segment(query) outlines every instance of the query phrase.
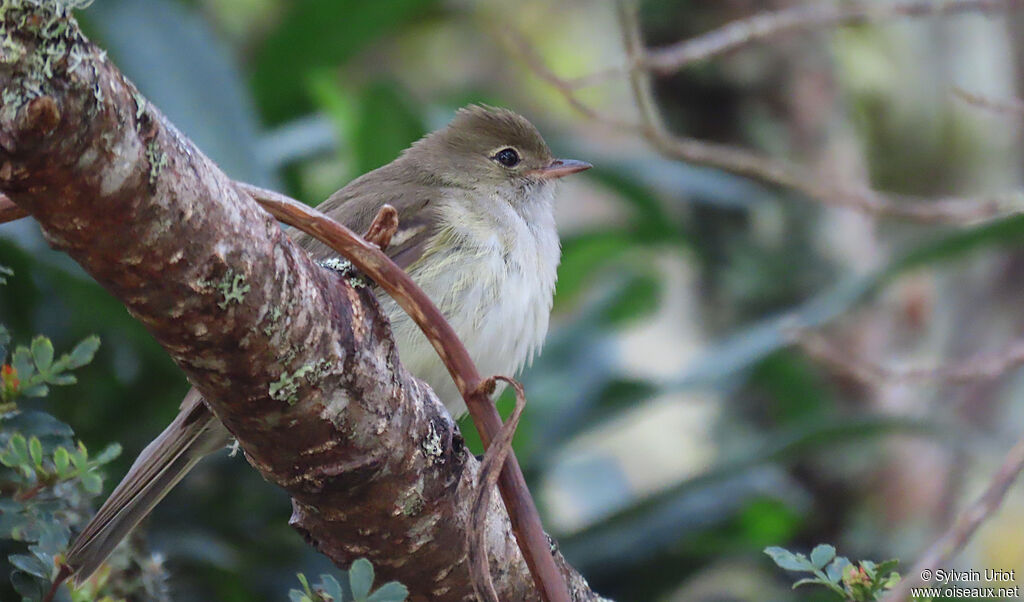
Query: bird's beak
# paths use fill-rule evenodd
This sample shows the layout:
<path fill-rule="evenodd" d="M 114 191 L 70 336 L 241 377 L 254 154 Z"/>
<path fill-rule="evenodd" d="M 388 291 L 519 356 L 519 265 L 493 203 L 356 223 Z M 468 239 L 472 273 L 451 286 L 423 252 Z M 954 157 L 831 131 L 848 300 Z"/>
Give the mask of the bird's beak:
<path fill-rule="evenodd" d="M 527 174 L 540 179 L 556 179 L 592 168 L 592 164 L 582 161 L 567 159 L 555 159 L 547 165 L 543 167 L 527 171 Z"/>

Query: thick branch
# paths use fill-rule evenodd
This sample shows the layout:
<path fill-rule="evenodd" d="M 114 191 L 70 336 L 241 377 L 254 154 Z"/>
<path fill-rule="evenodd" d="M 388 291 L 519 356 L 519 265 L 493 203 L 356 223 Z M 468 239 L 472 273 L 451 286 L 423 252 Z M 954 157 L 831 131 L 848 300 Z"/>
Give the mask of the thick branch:
<path fill-rule="evenodd" d="M 370 557 L 384 578 L 402 580 L 417 596 L 458 601 L 474 595 L 464 549 L 478 464 L 466 453 L 455 427 L 431 391 L 400 367 L 388 327 L 369 288 L 317 267 L 284 236 L 277 224 L 173 127 L 84 37 L 58 4 L 6 0 L 0 28 L 4 44 L 0 80 L 6 99 L 0 111 L 0 189 L 38 221 L 48 241 L 74 258 L 138 318 L 171 355 L 242 445 L 251 464 L 293 496 L 293 523 L 316 548 L 344 567 L 358 556 Z M 500 504 L 493 502 L 487 517 L 487 551 L 500 599 L 534 599 L 538 596 Z M 559 558 L 559 566 L 569 580 L 574 599 L 594 599 L 584 580 Z"/>

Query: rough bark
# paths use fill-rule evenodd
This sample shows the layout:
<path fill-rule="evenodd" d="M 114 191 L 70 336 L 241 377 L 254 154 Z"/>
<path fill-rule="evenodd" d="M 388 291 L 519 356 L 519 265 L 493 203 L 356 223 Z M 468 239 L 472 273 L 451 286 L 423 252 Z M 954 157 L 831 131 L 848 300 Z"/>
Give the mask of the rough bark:
<path fill-rule="evenodd" d="M 312 545 L 343 567 L 361 555 L 371 559 L 382 577 L 406 583 L 416 599 L 461 600 L 473 597 L 464 546 L 477 463 L 466 451 L 455 426 L 432 392 L 400 366 L 386 321 L 368 287 L 317 267 L 284 236 L 279 226 L 161 115 L 80 32 L 64 3 L 35 0 L 1 0 L 0 5 L 0 189 L 38 221 L 49 244 L 69 254 L 136 317 L 166 349 L 240 443 L 253 467 L 293 496 L 292 524 Z M 503 600 L 535 599 L 537 595 L 499 501 L 494 496 L 488 518 L 488 549 L 497 592 Z M 575 600 L 596 599 L 582 578 L 559 558 Z"/>

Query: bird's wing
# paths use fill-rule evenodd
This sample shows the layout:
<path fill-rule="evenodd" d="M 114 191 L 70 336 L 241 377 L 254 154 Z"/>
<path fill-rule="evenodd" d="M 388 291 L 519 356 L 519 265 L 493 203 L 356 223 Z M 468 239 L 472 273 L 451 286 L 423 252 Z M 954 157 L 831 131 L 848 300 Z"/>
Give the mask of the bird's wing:
<path fill-rule="evenodd" d="M 316 207 L 360 235 L 364 235 L 383 204 L 393 205 L 398 214 L 398 228 L 385 252 L 401 267 L 406 270 L 421 258 L 430 240 L 436 233 L 439 221 L 436 209 L 441 189 L 410 177 L 399 171 L 387 166 L 357 179 Z M 287 233 L 317 261 L 337 256 L 336 252 L 305 233 L 290 228 Z"/>
<path fill-rule="evenodd" d="M 97 569 L 118 544 L 153 508 L 201 458 L 227 444 L 231 436 L 206 406 L 198 392 L 192 389 L 183 401 L 179 415 L 140 455 L 124 478 L 75 541 L 67 555 L 66 564 L 74 569 L 76 582 L 81 583 Z M 421 257 L 435 231 L 438 220 L 432 206 L 437 206 L 438 188 L 404 175 L 388 166 L 358 179 L 330 197 L 319 208 L 361 235 L 365 233 L 382 205 L 389 204 L 398 210 L 399 226 L 387 250 L 388 255 L 403 269 L 409 268 Z M 317 260 L 338 256 L 335 252 L 301 231 L 290 229 L 288 234 Z M 405 191 L 396 195 L 395 190 Z"/>

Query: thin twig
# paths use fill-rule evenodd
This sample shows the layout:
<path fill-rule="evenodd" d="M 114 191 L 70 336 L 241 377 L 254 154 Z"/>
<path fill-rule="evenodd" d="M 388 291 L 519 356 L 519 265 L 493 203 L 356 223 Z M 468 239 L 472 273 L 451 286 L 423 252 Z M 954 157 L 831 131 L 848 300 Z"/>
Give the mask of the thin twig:
<path fill-rule="evenodd" d="M 48 592 L 42 599 L 42 602 L 52 602 L 54 599 L 62 583 L 69 577 L 70 577 L 73 571 L 68 565 L 61 563 L 58 573 L 54 579 Z"/>
<path fill-rule="evenodd" d="M 899 17 L 946 15 L 968 12 L 1003 10 L 1019 7 L 1022 3 L 1018 0 L 898 0 L 888 2 L 864 1 L 827 4 L 818 2 L 759 14 L 732 22 L 698 36 L 663 47 L 649 50 L 628 63 L 642 69 L 648 69 L 660 75 L 670 74 L 695 63 L 725 54 L 747 45 L 791 33 L 820 30 L 824 28 L 893 20 Z"/>
<path fill-rule="evenodd" d="M 382 251 L 386 251 L 388 246 L 399 225 L 397 211 L 392 205 L 384 204 L 380 209 L 372 222 L 363 238 L 369 242 L 374 244 Z"/>
<path fill-rule="evenodd" d="M 378 248 L 324 214 L 282 194 L 247 184 L 236 182 L 236 186 L 255 200 L 278 220 L 302 230 L 334 249 L 385 290 L 420 327 L 445 364 L 464 399 L 486 449 L 496 440 L 502 429 L 502 422 L 493 403 L 482 387 L 484 383 L 466 350 L 445 318 L 422 290 L 412 281 L 410 277 Z M 568 602 L 568 588 L 555 563 L 535 505 L 515 456 L 511 454 L 504 463 L 498 483 L 518 543 L 539 591 L 546 601 Z"/>
<path fill-rule="evenodd" d="M 911 589 L 923 583 L 922 573 L 926 570 L 932 570 L 946 566 L 967 544 L 977 530 L 1000 506 L 1010 488 L 1024 469 L 1024 439 L 1020 439 L 1013 447 L 1006 456 L 999 470 L 994 474 L 983 495 L 960 514 L 954 524 L 925 551 L 913 568 L 908 571 L 899 585 L 886 596 L 885 601 L 892 602 L 910 599 Z"/>
<path fill-rule="evenodd" d="M 968 104 L 995 114 L 1019 118 L 1024 117 L 1024 101 L 1017 98 L 1007 99 L 1009 100 L 996 99 L 983 95 L 969 91 L 956 85 L 953 89 L 953 95 Z"/>
<path fill-rule="evenodd" d="M 471 511 L 470 529 L 467 533 L 467 550 L 474 591 L 479 599 L 488 602 L 499 602 L 489 567 L 486 540 L 486 518 L 489 507 L 491 492 L 498 480 L 502 468 L 512 452 L 512 442 L 526 403 L 525 393 L 521 384 L 514 380 L 503 376 L 493 376 L 480 385 L 484 394 L 490 396 L 495 388 L 496 381 L 501 380 L 511 385 L 515 393 L 516 402 L 513 412 L 500 431 L 485 454 L 477 479 L 478 483 Z"/>
<path fill-rule="evenodd" d="M 877 384 L 883 382 L 941 382 L 957 384 L 996 378 L 1012 369 L 1024 365 L 1024 339 L 1016 340 L 1000 352 L 983 354 L 964 360 L 931 367 L 890 367 L 851 354 L 819 334 L 801 330 L 791 336 L 793 342 L 811 358 L 824 364 L 836 372 L 865 384 Z"/>
<path fill-rule="evenodd" d="M 507 45 L 513 52 L 513 56 L 521 59 L 532 73 L 555 88 L 572 108 L 590 120 L 618 129 L 633 131 L 639 127 L 637 123 L 626 122 L 600 112 L 579 99 L 576 93 L 577 84 L 570 82 L 554 73 L 546 64 L 523 34 L 511 27 L 494 28 L 496 38 L 507 41 Z"/>

